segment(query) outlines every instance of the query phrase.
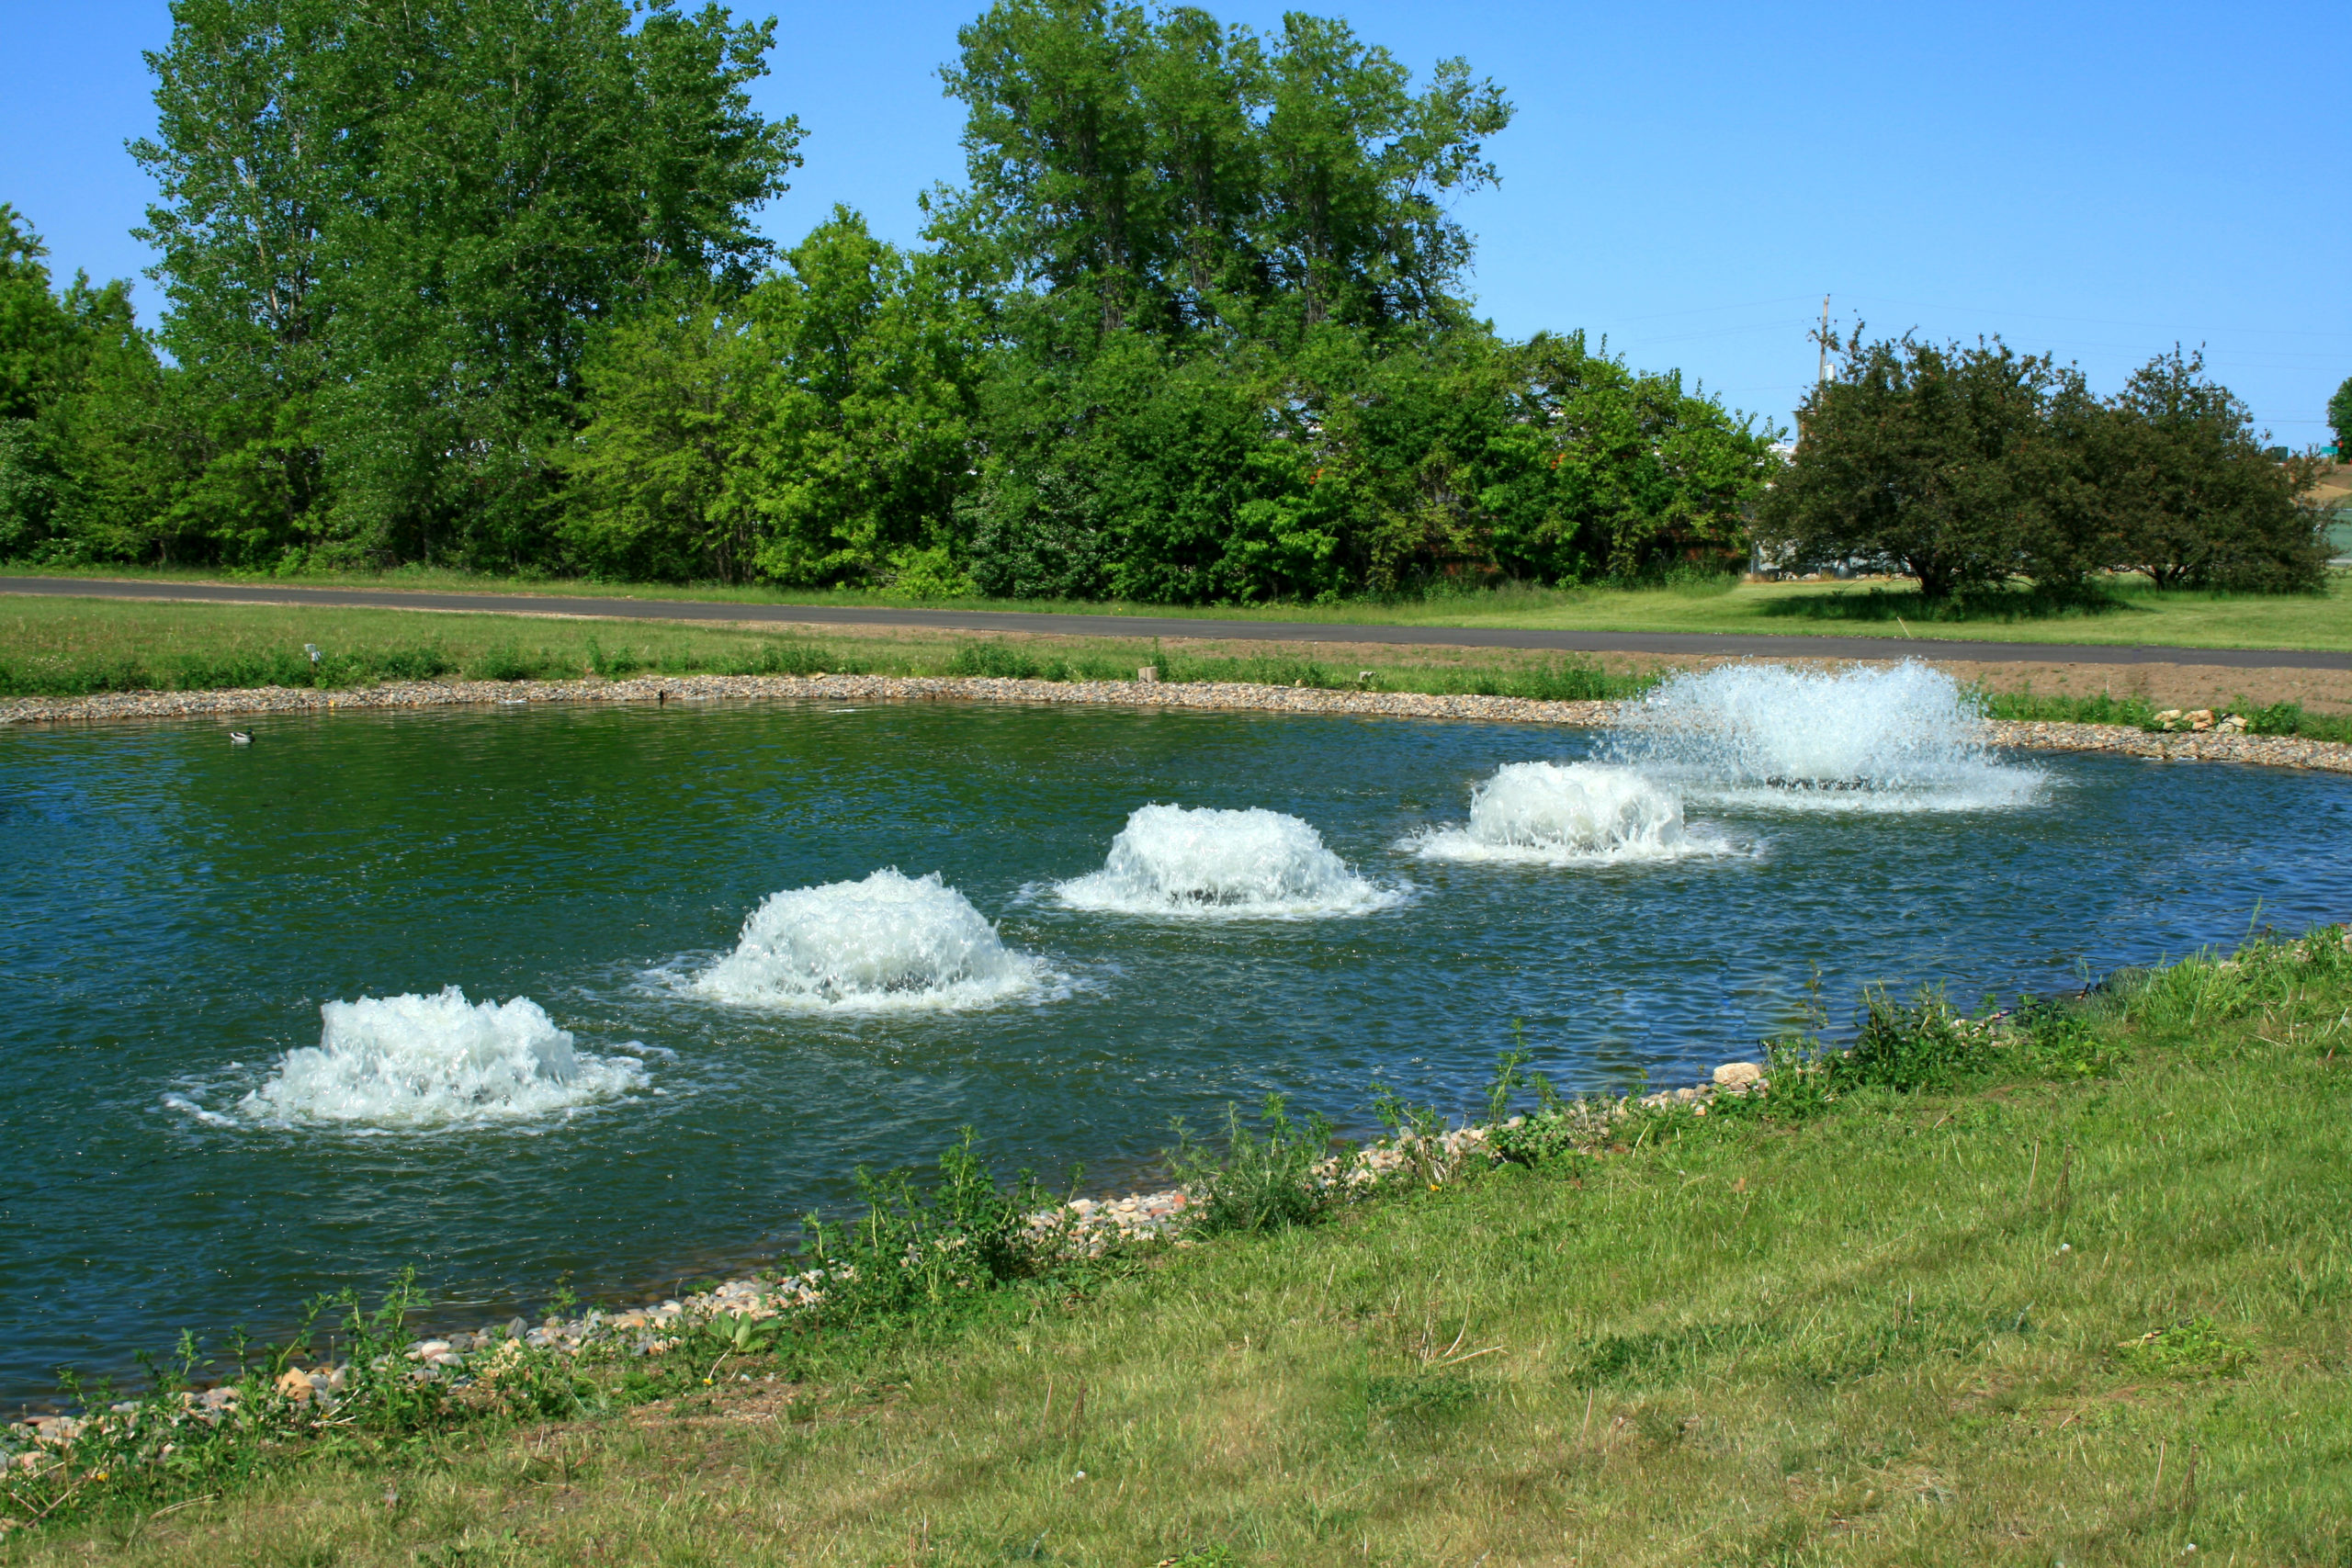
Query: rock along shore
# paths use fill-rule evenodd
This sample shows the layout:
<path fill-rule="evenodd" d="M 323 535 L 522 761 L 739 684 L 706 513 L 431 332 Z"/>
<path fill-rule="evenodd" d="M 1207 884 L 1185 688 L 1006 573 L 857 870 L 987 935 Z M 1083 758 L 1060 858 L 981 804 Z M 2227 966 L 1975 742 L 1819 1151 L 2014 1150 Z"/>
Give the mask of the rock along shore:
<path fill-rule="evenodd" d="M 1599 727 L 1613 723 L 1623 705 L 1609 701 L 1542 701 L 1510 697 L 1293 687 L 1231 682 L 1069 682 L 955 677 L 695 675 L 609 680 L 390 682 L 352 689 L 277 688 L 111 694 L 73 698 L 0 699 L 0 727 L 164 718 L 220 718 L 264 713 L 317 713 L 461 705 L 517 706 L 556 704 L 787 700 L 879 702 L 965 701 L 1233 710 Z M 2352 744 L 2222 731 L 2157 733 L 2129 727 L 2048 722 L 1987 721 L 1984 739 L 1994 746 L 2044 750 L 2105 752 L 2166 761 L 2226 761 L 2352 773 Z"/>

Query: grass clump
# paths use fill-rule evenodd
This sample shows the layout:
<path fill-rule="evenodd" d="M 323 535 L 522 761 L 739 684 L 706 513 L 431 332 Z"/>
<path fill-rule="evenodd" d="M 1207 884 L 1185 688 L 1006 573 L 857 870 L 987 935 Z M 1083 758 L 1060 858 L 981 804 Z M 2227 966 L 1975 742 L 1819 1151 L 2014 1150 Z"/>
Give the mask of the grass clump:
<path fill-rule="evenodd" d="M 1194 1227 L 1204 1235 L 1264 1233 L 1310 1224 L 1326 1216 L 1345 1195 L 1345 1188 L 1329 1178 L 1333 1126 L 1323 1115 L 1311 1113 L 1303 1123 L 1291 1119 L 1284 1096 L 1270 1093 L 1262 1102 L 1256 1128 L 1246 1123 L 1238 1108 L 1229 1106 L 1222 1149 L 1197 1142 L 1180 1119 L 1173 1126 L 1179 1142 L 1168 1157 L 1172 1175 L 1191 1196 Z"/>

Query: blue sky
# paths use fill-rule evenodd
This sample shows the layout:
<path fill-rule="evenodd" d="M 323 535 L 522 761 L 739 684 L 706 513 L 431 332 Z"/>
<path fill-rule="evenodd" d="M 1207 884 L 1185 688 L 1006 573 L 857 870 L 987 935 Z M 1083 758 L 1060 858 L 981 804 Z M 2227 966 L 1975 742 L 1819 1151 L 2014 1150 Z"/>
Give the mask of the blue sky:
<path fill-rule="evenodd" d="M 1507 333 L 1583 326 L 1645 368 L 1677 367 L 1739 406 L 1784 423 L 1816 367 L 1806 333 L 1826 291 L 1837 321 L 1948 338 L 1989 333 L 2078 362 L 2103 390 L 2175 341 L 2196 346 L 2283 444 L 2324 442 L 2325 399 L 2352 370 L 2352 127 L 2341 72 L 2347 13 L 2335 6 L 1872 6 L 1417 4 L 1324 5 L 1418 70 L 1454 53 L 1506 86 L 1520 115 L 1489 146 L 1504 181 L 1457 207 L 1480 245 L 1472 286 L 1483 310 Z M 153 125 L 141 51 L 164 43 L 170 17 L 161 0 L 0 1 L 0 192 L 43 232 L 61 273 L 134 275 L 151 259 L 129 234 L 151 192 L 121 145 Z M 803 120 L 807 165 L 765 218 L 772 234 L 796 238 L 838 200 L 861 208 L 884 235 L 912 241 L 917 191 L 960 175 L 959 115 L 934 74 L 978 1 L 813 5 L 777 5 L 779 44 L 760 105 Z M 1211 7 L 1227 18 L 1272 26 L 1281 8 L 1254 3 Z"/>

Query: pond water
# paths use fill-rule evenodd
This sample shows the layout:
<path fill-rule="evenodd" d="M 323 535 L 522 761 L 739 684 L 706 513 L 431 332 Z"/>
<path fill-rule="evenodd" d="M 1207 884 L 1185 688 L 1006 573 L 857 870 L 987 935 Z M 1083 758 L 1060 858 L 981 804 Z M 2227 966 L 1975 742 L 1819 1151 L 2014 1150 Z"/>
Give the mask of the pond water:
<path fill-rule="evenodd" d="M 2328 776 L 2096 757 L 1980 758 L 1955 743 L 1950 690 L 1923 676 L 1839 686 L 1755 668 L 1668 694 L 1626 735 L 1491 725 L 1075 707 L 796 705 L 465 709 L 253 719 L 250 746 L 205 723 L 20 730 L 0 739 L 0 1393 L 38 1394 L 62 1362 L 111 1370 L 182 1328 L 278 1327 L 298 1297 L 417 1265 L 447 1322 L 480 1323 L 570 1285 L 585 1295 L 645 1291 L 772 1252 L 809 1208 L 846 1202 L 854 1168 L 923 1161 L 971 1123 L 1001 1168 L 1085 1166 L 1090 1188 L 1148 1179 L 1174 1115 L 1201 1127 L 1272 1090 L 1361 1128 L 1374 1079 L 1459 1113 L 1471 1108 L 1514 1021 L 1564 1087 L 1691 1081 L 1800 1018 L 1811 973 L 1841 1019 L 1860 984 L 1947 982 L 1959 996 L 2041 988 L 2240 936 L 2256 915 L 2285 927 L 2340 917 L 2352 874 L 2352 783 Z"/>

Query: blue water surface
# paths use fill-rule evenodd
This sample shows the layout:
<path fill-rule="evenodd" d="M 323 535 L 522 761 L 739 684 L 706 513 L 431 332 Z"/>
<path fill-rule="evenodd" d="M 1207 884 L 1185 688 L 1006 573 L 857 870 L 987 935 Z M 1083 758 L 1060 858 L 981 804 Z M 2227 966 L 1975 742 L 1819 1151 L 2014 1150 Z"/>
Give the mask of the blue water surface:
<path fill-rule="evenodd" d="M 1841 1017 L 1863 983 L 1946 983 L 1960 996 L 2048 989 L 2276 925 L 2343 918 L 2352 876 L 2352 781 L 2323 774 L 2082 756 L 2044 757 L 2038 803 L 1996 810 L 1916 813 L 1691 809 L 1743 852 L 1669 863 L 1576 867 L 1430 863 L 1396 847 L 1413 831 L 1462 817 L 1470 788 L 1502 762 L 1588 756 L 1589 733 L 1495 725 L 1106 708 L 775 704 L 649 708 L 458 709 L 257 718 L 249 748 L 206 722 L 20 729 L 0 736 L 0 1393 L 38 1394 L 61 1362 L 112 1370 L 183 1328 L 279 1327 L 299 1297 L 417 1267 L 449 1322 L 482 1322 L 569 1285 L 585 1294 L 651 1291 L 787 1244 L 803 1213 L 848 1201 L 854 1168 L 922 1161 L 971 1124 L 997 1160 L 1108 1187 L 1148 1179 L 1174 1116 L 1213 1124 L 1227 1103 L 1279 1091 L 1360 1127 L 1374 1079 L 1457 1112 L 1473 1106 L 1514 1021 L 1562 1086 L 1690 1081 L 1800 1019 L 1813 973 Z M 241 1124 L 233 1111 L 292 1048 L 318 1043 L 322 1002 L 455 986 L 477 999 L 533 997 L 592 1054 L 643 1045 L 649 1089 L 628 1099 L 521 1124 L 416 1134 Z M 883 868 L 938 874 L 1069 981 L 1040 998 L 973 1012 L 832 1016 L 749 1011 L 695 997 L 673 983 L 726 949 L 764 895 Z M 1394 908 L 1333 919 L 1185 921 L 1064 910 L 1050 884 L 1095 869 L 1131 809 L 1150 800 L 1295 813 L 1368 879 L 1408 890 Z"/>

